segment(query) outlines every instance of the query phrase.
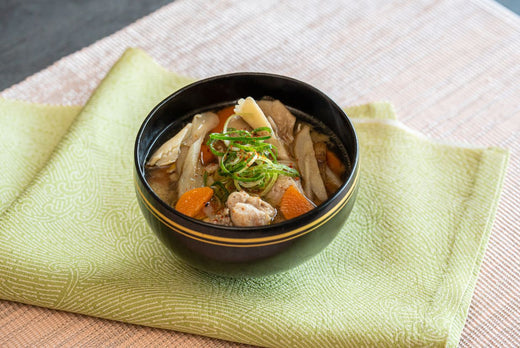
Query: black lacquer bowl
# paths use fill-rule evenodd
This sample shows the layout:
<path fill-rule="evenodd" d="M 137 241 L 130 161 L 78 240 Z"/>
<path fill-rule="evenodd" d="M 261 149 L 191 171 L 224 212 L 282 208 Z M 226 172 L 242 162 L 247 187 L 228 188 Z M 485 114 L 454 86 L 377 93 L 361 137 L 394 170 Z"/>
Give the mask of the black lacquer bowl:
<path fill-rule="evenodd" d="M 225 276 L 238 277 L 262 276 L 287 270 L 300 264 L 320 252 L 334 239 L 347 219 L 355 201 L 359 179 L 359 149 L 354 127 L 343 110 L 324 94 L 312 86 L 294 79 L 277 75 L 258 73 L 236 73 L 213 77 L 196 82 L 173 93 L 153 109 L 144 121 L 137 135 L 135 147 L 135 186 L 140 207 L 147 221 L 160 240 L 181 259 L 199 269 Z M 278 99 L 287 106 L 318 119 L 335 133 L 345 151 L 343 161 L 351 165 L 346 180 L 337 192 L 324 203 L 307 213 L 291 220 L 267 226 L 253 227 L 228 227 L 206 223 L 181 214 L 159 199 L 145 180 L 145 164 L 148 158 L 159 145 L 172 136 L 197 113 L 235 103 L 239 99 L 248 96 L 258 99 L 268 96 Z"/>

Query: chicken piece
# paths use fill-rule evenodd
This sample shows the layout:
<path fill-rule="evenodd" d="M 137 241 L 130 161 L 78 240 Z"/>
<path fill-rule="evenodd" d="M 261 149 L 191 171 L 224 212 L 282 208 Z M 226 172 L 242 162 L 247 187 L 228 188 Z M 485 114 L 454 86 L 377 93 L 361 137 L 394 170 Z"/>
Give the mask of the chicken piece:
<path fill-rule="evenodd" d="M 293 178 L 284 175 L 280 175 L 275 183 L 269 192 L 265 196 L 266 201 L 270 203 L 273 206 L 279 206 L 281 200 L 283 195 L 289 186 L 293 186 L 296 188 L 303 194 L 303 189 L 302 189 L 300 180 L 296 180 Z"/>
<path fill-rule="evenodd" d="M 261 100 L 257 102 L 257 103 L 263 112 L 267 117 L 274 128 L 276 128 L 277 134 L 279 138 L 288 143 L 292 142 L 294 138 L 293 131 L 296 120 L 295 116 L 289 111 L 285 105 L 278 100 Z"/>
<path fill-rule="evenodd" d="M 180 197 L 184 193 L 191 189 L 203 186 L 202 166 L 200 162 L 200 152 L 202 143 L 206 134 L 218 124 L 219 120 L 217 115 L 213 113 L 205 113 L 194 116 L 192 130 L 186 142 L 189 147 L 185 158 L 183 158 L 182 168 L 180 171 L 180 175 L 178 183 L 178 196 Z"/>
<path fill-rule="evenodd" d="M 308 125 L 304 125 L 296 135 L 294 145 L 294 151 L 300 173 L 303 179 L 304 184 L 303 185 L 305 195 L 310 198 L 314 196 L 321 202 L 325 201 L 328 197 L 324 183 L 321 177 L 313 146 L 312 140 L 310 136 L 310 128 Z"/>
<path fill-rule="evenodd" d="M 260 226 L 267 225 L 272 221 L 276 214 L 276 211 L 270 204 L 255 196 L 251 196 L 243 191 L 231 193 L 228 198 L 226 204 L 230 212 L 231 220 L 235 226 Z"/>
<path fill-rule="evenodd" d="M 269 122 L 261 109 L 253 98 L 248 97 L 245 99 L 240 99 L 234 109 L 235 114 L 241 117 L 254 129 L 262 127 L 267 127 L 273 130 Z M 266 142 L 272 144 L 277 148 L 278 152 L 278 158 L 283 160 L 284 159 L 288 159 L 289 157 L 287 150 L 274 131 L 272 131 L 271 138 L 267 139 Z"/>
<path fill-rule="evenodd" d="M 189 123 L 173 137 L 156 150 L 149 160 L 147 164 L 149 166 L 161 166 L 168 165 L 174 163 L 177 159 L 179 155 L 179 151 L 182 143 L 184 139 L 191 129 L 193 123 Z"/>

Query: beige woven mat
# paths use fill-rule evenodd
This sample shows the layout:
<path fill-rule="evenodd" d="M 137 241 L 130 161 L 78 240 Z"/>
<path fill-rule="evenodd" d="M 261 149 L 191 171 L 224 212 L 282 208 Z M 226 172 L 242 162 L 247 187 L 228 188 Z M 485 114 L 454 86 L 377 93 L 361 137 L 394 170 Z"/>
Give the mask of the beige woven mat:
<path fill-rule="evenodd" d="M 359 1 L 267 0 L 259 2 L 232 0 L 210 2 L 179 0 L 89 47 L 67 57 L 0 94 L 4 97 L 45 103 L 82 104 L 123 51 L 130 46 L 142 47 L 161 64 L 178 73 L 200 78 L 234 71 L 265 71 L 289 75 L 317 86 L 343 106 L 378 100 L 393 101 L 401 120 L 411 127 L 432 137 L 447 141 L 506 147 L 511 150 L 511 159 L 496 219 L 460 344 L 464 347 L 485 346 L 518 346 L 520 342 L 520 236 L 519 232 L 520 129 L 520 18 L 490 0 L 408 1 L 392 2 L 381 0 Z M 130 325 L 8 302 L 0 300 L 0 346 L 158 346 L 215 347 L 240 345 L 197 336 Z"/>

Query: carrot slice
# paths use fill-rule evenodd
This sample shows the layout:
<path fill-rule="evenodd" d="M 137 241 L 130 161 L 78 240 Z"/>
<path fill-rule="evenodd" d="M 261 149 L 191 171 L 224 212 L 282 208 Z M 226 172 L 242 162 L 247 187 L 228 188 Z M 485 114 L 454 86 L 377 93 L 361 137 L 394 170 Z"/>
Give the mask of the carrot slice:
<path fill-rule="evenodd" d="M 217 126 L 213 129 L 212 128 L 211 132 L 216 133 L 221 133 L 223 130 L 224 125 L 226 121 L 229 117 L 230 116 L 234 114 L 234 105 L 228 107 L 226 107 L 222 109 L 217 112 L 217 116 L 219 117 L 219 122 Z"/>
<path fill-rule="evenodd" d="M 201 147 L 201 152 L 200 156 L 202 164 L 205 165 L 216 161 L 217 157 L 212 153 L 209 146 L 205 144 L 202 144 Z"/>
<path fill-rule="evenodd" d="M 209 202 L 213 195 L 213 190 L 208 187 L 198 187 L 190 190 L 181 195 L 181 196 L 176 204 L 175 209 L 180 212 L 191 217 L 198 217 L 201 213 L 204 206 L 207 202 Z"/>
<path fill-rule="evenodd" d="M 291 219 L 295 217 L 299 216 L 313 209 L 314 206 L 298 189 L 291 185 L 287 188 L 282 197 L 280 204 L 280 210 L 285 218 L 286 219 Z"/>
<path fill-rule="evenodd" d="M 345 167 L 344 165 L 336 155 L 335 153 L 329 150 L 327 150 L 326 154 L 326 158 L 327 164 L 332 171 L 337 175 L 341 177 L 345 171 Z"/>

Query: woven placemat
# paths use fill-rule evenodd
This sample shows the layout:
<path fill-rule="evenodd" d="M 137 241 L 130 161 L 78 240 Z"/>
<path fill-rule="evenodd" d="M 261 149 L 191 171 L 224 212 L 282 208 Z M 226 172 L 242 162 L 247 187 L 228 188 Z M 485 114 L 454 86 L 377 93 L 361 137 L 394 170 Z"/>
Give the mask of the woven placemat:
<path fill-rule="evenodd" d="M 232 71 L 268 71 L 293 76 L 317 86 L 342 105 L 358 104 L 374 100 L 392 100 L 404 123 L 426 135 L 452 142 L 465 142 L 506 147 L 512 151 L 502 197 L 461 342 L 461 346 L 514 345 L 520 340 L 516 329 L 520 326 L 520 300 L 517 296 L 520 286 L 519 219 L 518 205 L 520 194 L 516 184 L 520 178 L 520 128 L 518 104 L 520 72 L 520 19 L 490 0 L 437 2 L 389 3 L 376 0 L 368 4 L 306 1 L 268 1 L 252 4 L 236 1 L 214 2 L 180 0 L 81 51 L 67 57 L 23 82 L 2 92 L 3 97 L 46 103 L 83 104 L 110 67 L 128 46 L 142 47 L 164 66 L 179 73 L 199 78 Z M 28 345 L 55 344 L 72 345 L 102 345 L 111 332 L 119 332 L 120 340 L 113 345 L 127 345 L 137 340 L 141 343 L 167 342 L 171 344 L 191 346 L 223 343 L 205 338 L 122 324 L 1 301 L 0 307 L 1 344 Z M 84 325 L 74 331 L 77 319 Z"/>

